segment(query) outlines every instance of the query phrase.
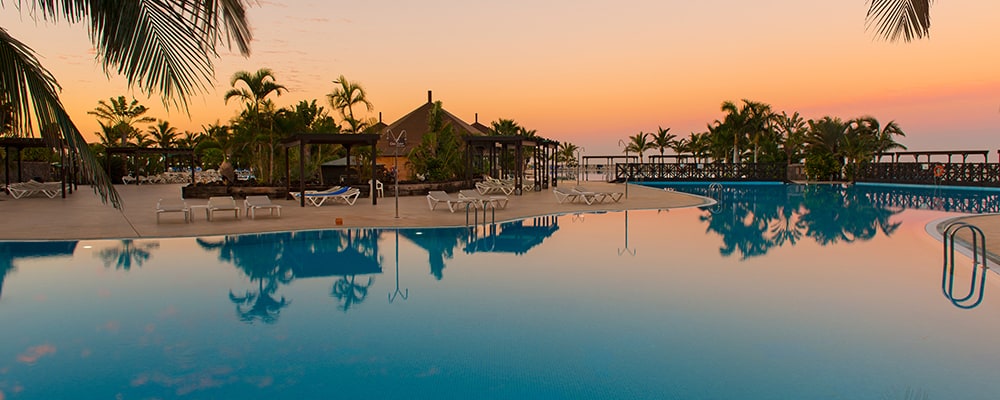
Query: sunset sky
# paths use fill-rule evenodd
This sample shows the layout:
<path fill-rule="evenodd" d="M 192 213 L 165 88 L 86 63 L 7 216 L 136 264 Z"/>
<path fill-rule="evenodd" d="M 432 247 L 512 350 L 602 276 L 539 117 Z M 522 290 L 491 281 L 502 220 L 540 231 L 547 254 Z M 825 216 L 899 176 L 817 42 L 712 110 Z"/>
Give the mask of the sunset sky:
<path fill-rule="evenodd" d="M 662 126 L 681 136 L 705 130 L 705 124 L 722 117 L 719 106 L 725 100 L 747 99 L 769 103 L 775 111 L 799 112 L 808 119 L 829 115 L 847 119 L 868 114 L 884 122 L 896 120 L 908 135 L 899 140 L 911 150 L 996 150 L 995 130 L 1000 123 L 1000 32 L 996 26 L 1000 5 L 996 0 L 943 1 L 933 4 L 931 39 L 912 43 L 877 42 L 865 27 L 865 0 L 830 2 L 774 0 L 622 1 L 511 0 L 504 2 L 441 0 L 410 2 L 373 0 L 365 2 L 263 1 L 248 12 L 255 36 L 250 59 L 227 53 L 217 62 L 215 90 L 191 99 L 191 117 L 179 110 L 165 111 L 159 100 L 128 89 L 120 77 L 107 77 L 97 64 L 84 27 L 33 21 L 9 5 L 0 16 L 0 26 L 33 48 L 63 87 L 62 99 L 78 126 L 91 139 L 99 125 L 88 113 L 99 101 L 120 95 L 133 96 L 152 109 L 149 115 L 169 121 L 180 129 L 195 131 L 217 120 L 225 124 L 242 106 L 222 102 L 233 72 L 270 67 L 289 92 L 273 99 L 280 107 L 315 98 L 329 109 L 325 99 L 339 74 L 362 84 L 384 122 L 391 123 L 425 102 L 428 89 L 453 113 L 471 123 L 476 112 L 484 125 L 499 118 L 513 119 L 542 136 L 583 146 L 587 155 L 620 154 L 619 139 Z"/>

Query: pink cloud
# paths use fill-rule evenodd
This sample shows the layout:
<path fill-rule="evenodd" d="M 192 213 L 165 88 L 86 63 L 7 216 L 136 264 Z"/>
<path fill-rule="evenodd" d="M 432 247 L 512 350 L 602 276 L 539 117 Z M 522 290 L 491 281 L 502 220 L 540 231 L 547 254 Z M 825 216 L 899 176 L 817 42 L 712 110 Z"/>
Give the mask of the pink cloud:
<path fill-rule="evenodd" d="M 46 355 L 55 353 L 56 349 L 54 346 L 47 344 L 36 346 L 28 349 L 17 357 L 18 361 L 23 363 L 30 364 L 36 363 L 38 359 Z"/>

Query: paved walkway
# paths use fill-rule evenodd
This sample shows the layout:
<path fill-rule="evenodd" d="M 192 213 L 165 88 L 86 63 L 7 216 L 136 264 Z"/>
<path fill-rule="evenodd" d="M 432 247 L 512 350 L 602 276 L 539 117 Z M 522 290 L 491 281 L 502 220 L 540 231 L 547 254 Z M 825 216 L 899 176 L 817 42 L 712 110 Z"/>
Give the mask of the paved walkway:
<path fill-rule="evenodd" d="M 282 206 L 281 217 L 269 217 L 265 211 L 252 220 L 241 214 L 239 220 L 219 212 L 213 222 L 207 221 L 203 210 L 193 210 L 194 223 L 185 223 L 179 213 L 162 214 L 160 223 L 156 223 L 155 206 L 159 198 L 181 198 L 181 185 L 171 184 L 136 185 L 115 185 L 124 202 L 123 211 L 103 204 L 89 186 L 80 186 L 78 191 L 64 198 L 35 197 L 15 199 L 0 193 L 0 240 L 33 240 L 124 238 L 142 238 L 221 235 L 225 234 L 351 227 L 387 227 L 460 226 L 466 223 L 465 210 L 450 213 L 443 203 L 431 212 L 425 196 L 399 197 L 399 218 L 395 218 L 396 205 L 394 197 L 379 198 L 378 205 L 371 205 L 371 198 L 360 198 L 354 206 L 327 201 L 322 207 L 300 207 L 296 200 L 273 200 Z M 551 190 L 526 193 L 520 196 L 511 196 L 508 208 L 495 211 L 496 222 L 548 214 L 633 209 L 663 209 L 706 205 L 706 199 L 686 194 L 633 185 L 628 185 L 628 198 L 616 203 L 590 205 L 558 203 Z M 583 182 L 587 188 L 605 191 L 625 191 L 625 185 L 600 182 Z M 189 199 L 188 205 L 205 205 L 207 199 Z M 576 181 L 563 183 L 565 187 L 575 186 Z M 385 194 L 392 193 L 391 185 L 386 185 Z M 336 225 L 339 218 L 343 225 Z"/>

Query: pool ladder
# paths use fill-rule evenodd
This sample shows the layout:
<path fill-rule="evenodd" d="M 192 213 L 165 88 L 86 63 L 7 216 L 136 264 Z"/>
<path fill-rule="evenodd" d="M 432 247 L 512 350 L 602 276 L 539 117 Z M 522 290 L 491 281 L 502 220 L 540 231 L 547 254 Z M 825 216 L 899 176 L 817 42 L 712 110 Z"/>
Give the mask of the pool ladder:
<path fill-rule="evenodd" d="M 973 225 L 963 222 L 954 222 L 947 225 L 943 232 L 943 239 L 944 251 L 943 255 L 942 290 L 945 296 L 957 307 L 964 309 L 970 309 L 979 306 L 983 299 L 988 265 L 985 240 L 985 236 L 981 229 Z M 963 297 L 956 297 L 954 292 L 955 268 L 955 236 L 964 229 L 969 231 L 971 235 L 972 259 L 972 272 L 968 294 Z M 977 275 L 978 277 L 978 289 L 977 286 Z M 981 268 L 981 275 L 978 274 Z"/>
<path fill-rule="evenodd" d="M 474 226 L 478 226 L 479 224 L 479 214 L 477 208 L 469 201 L 466 205 L 466 226 L 473 226 L 473 225 L 470 225 L 470 211 L 474 221 Z M 492 212 L 489 223 L 495 224 L 495 204 L 491 201 L 482 201 L 483 209 L 483 225 L 487 225 L 487 208 L 489 208 Z"/>

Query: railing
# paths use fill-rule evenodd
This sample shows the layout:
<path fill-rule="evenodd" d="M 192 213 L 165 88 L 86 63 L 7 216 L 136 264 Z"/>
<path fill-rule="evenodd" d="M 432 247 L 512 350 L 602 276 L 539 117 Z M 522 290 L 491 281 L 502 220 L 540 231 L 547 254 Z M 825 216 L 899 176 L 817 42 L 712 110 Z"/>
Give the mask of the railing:
<path fill-rule="evenodd" d="M 621 182 L 626 180 L 631 181 L 786 181 L 786 163 L 752 163 L 730 164 L 708 163 L 617 163 L 615 167 L 615 174 L 614 181 Z"/>
<path fill-rule="evenodd" d="M 863 165 L 858 172 L 857 181 L 868 182 L 961 186 L 973 186 L 1000 187 L 1000 163 L 938 163 L 928 162 L 926 163 L 871 163 Z"/>

